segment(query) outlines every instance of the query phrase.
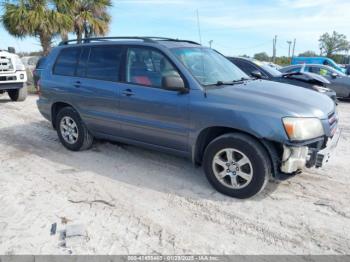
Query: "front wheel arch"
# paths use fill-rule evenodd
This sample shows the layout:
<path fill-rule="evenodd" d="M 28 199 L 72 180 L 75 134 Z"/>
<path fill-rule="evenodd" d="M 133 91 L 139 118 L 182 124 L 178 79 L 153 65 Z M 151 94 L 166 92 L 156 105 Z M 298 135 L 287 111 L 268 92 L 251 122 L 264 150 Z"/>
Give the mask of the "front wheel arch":
<path fill-rule="evenodd" d="M 272 175 L 275 177 L 279 172 L 279 168 L 278 166 L 280 162 L 280 155 L 281 157 L 280 147 L 278 143 L 272 141 L 266 140 L 253 134 L 240 130 L 232 128 L 218 126 L 216 127 L 211 127 L 203 129 L 199 134 L 195 143 L 195 145 L 192 150 L 192 160 L 195 165 L 200 166 L 202 165 L 203 158 L 206 147 L 216 138 L 226 134 L 232 133 L 236 133 L 246 135 L 257 141 L 267 152 L 270 159 L 270 163 L 272 167 Z"/>

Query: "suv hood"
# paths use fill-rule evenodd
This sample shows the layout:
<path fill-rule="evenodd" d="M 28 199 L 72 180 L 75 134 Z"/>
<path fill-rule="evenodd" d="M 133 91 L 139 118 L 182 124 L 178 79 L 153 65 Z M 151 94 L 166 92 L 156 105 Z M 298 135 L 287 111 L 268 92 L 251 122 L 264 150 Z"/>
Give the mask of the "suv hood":
<path fill-rule="evenodd" d="M 206 90 L 209 99 L 216 100 L 217 103 L 230 105 L 234 108 L 252 111 L 257 111 L 260 113 L 265 113 L 279 117 L 289 116 L 304 117 L 317 117 L 321 119 L 327 119 L 329 114 L 335 110 L 335 103 L 327 96 L 318 92 L 301 87 L 269 81 L 261 80 L 256 80 L 254 81 L 248 81 L 242 84 L 231 85 L 209 88 Z"/>

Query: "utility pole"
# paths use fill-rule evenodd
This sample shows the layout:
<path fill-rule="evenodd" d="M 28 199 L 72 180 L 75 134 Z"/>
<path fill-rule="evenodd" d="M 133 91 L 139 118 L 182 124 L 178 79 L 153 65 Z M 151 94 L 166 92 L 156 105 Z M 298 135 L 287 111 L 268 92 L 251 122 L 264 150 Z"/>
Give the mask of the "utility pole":
<path fill-rule="evenodd" d="M 276 48 L 277 40 L 277 36 L 276 34 L 273 40 L 273 55 L 272 62 L 275 63 L 276 59 Z"/>
<path fill-rule="evenodd" d="M 212 48 L 212 43 L 215 41 L 211 40 L 210 39 L 209 44 L 210 48 Z"/>
<path fill-rule="evenodd" d="M 295 53 L 296 39 L 294 39 L 293 46 L 292 55 L 292 59 L 294 57 Z"/>
<path fill-rule="evenodd" d="M 287 41 L 288 46 L 289 44 L 288 54 L 288 58 L 290 58 L 290 53 L 291 55 L 290 51 L 291 53 L 291 47 L 292 41 Z"/>
<path fill-rule="evenodd" d="M 201 31 L 200 22 L 199 15 L 199 11 L 198 9 L 196 10 L 197 16 L 197 22 L 198 32 L 200 43 L 201 45 L 202 43 L 202 38 Z"/>

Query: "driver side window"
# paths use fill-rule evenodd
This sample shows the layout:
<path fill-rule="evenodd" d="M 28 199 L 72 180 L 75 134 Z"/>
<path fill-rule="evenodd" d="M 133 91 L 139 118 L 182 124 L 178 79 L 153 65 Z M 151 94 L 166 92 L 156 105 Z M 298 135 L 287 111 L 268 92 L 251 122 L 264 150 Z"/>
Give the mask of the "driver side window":
<path fill-rule="evenodd" d="M 170 76 L 181 76 L 176 69 L 164 55 L 152 49 L 144 48 L 129 48 L 127 54 L 126 82 L 130 83 L 147 86 L 161 88 L 162 86 L 162 81 L 163 77 Z"/>

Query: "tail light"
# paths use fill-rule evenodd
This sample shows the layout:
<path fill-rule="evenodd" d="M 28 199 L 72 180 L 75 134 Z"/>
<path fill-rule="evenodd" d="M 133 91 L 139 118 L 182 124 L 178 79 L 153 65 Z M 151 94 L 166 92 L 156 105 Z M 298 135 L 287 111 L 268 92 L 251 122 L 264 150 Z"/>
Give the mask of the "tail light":
<path fill-rule="evenodd" d="M 40 97 L 41 95 L 41 80 L 38 80 L 36 88 L 37 89 L 37 93 Z"/>

